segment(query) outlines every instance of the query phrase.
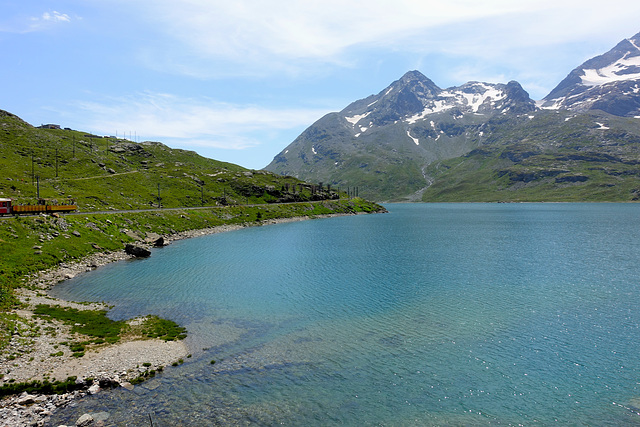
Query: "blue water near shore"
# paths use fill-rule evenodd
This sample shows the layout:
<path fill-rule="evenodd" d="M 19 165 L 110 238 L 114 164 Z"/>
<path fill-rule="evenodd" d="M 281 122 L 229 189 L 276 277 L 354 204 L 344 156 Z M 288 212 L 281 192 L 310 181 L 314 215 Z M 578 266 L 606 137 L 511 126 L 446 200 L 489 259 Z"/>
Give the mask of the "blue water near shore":
<path fill-rule="evenodd" d="M 236 424 L 283 425 L 487 425 L 491 424 L 640 425 L 640 204 L 400 204 L 387 206 L 390 214 L 340 217 L 251 228 L 181 241 L 155 251 L 149 259 L 111 264 L 56 286 L 51 294 L 66 299 L 100 301 L 116 304 L 110 315 L 117 319 L 152 313 L 167 317 L 187 326 L 192 357 L 131 391 L 121 389 L 95 395 L 54 415 L 51 425 L 72 424 L 84 412 L 109 412 L 107 424 L 124 425 L 197 425 Z"/>

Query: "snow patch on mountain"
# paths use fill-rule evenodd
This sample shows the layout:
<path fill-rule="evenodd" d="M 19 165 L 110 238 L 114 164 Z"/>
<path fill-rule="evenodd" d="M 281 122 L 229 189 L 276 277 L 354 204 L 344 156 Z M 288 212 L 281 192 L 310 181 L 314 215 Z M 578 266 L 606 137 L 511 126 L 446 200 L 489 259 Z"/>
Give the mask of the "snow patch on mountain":
<path fill-rule="evenodd" d="M 352 117 L 345 117 L 345 121 L 346 120 L 352 124 L 354 126 L 361 120 L 367 117 L 371 112 L 371 111 L 368 112 L 363 114 L 351 116 Z"/>
<path fill-rule="evenodd" d="M 464 99 L 463 104 L 470 108 L 472 112 L 477 113 L 480 107 L 488 101 L 494 104 L 498 101 L 503 100 L 507 96 L 505 92 L 494 87 L 483 83 L 473 83 L 469 86 L 473 86 L 474 92 L 470 93 L 464 92 L 460 93 Z"/>
<path fill-rule="evenodd" d="M 584 74 L 581 78 L 582 84 L 588 86 L 597 86 L 620 81 L 640 79 L 640 56 L 636 56 L 630 57 L 628 53 L 625 57 L 610 65 L 599 69 L 585 69 Z"/>
<path fill-rule="evenodd" d="M 546 96 L 537 107 L 547 109 L 564 109 L 581 112 L 592 110 L 601 110 L 619 116 L 635 117 L 640 111 L 639 84 L 640 80 L 640 33 L 631 38 L 623 40 L 608 52 L 590 59 L 575 69 Z"/>
<path fill-rule="evenodd" d="M 477 114 L 481 107 L 488 105 L 494 107 L 498 102 L 507 98 L 507 94 L 502 90 L 492 85 L 476 82 L 472 82 L 459 87 L 450 88 L 439 93 L 436 99 L 426 101 L 424 109 L 420 112 L 404 120 L 408 123 L 414 124 L 432 114 L 450 110 L 456 108 L 469 113 L 473 113 Z M 454 117 L 455 118 L 463 117 L 462 115 Z"/>
<path fill-rule="evenodd" d="M 407 130 L 407 136 L 413 140 L 413 141 L 416 145 L 420 145 L 419 143 L 419 139 L 414 137 L 411 135 L 409 130 Z"/>
<path fill-rule="evenodd" d="M 443 100 L 429 101 L 429 105 L 425 106 L 424 110 L 419 113 L 412 116 L 406 119 L 405 121 L 410 124 L 414 124 L 419 121 L 425 119 L 428 115 L 448 110 L 454 108 L 456 104 Z"/>

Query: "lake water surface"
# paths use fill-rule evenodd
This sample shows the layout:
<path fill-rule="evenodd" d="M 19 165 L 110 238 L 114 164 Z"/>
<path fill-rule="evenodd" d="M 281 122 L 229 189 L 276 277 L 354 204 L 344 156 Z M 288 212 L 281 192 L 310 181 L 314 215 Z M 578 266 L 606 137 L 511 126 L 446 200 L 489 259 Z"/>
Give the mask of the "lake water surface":
<path fill-rule="evenodd" d="M 107 425 L 183 425 L 249 424 L 266 425 L 478 425 L 501 424 L 640 425 L 640 241 L 640 204 L 391 204 L 388 214 L 341 217 L 258 227 L 181 241 L 155 251 L 149 259 L 112 264 L 58 285 L 51 292 L 54 296 L 71 300 L 103 301 L 116 305 L 110 315 L 117 320 L 152 313 L 172 319 L 187 327 L 193 357 L 130 391 L 122 389 L 97 394 L 55 414 L 51 424 L 72 424 L 84 412 L 108 412 Z"/>

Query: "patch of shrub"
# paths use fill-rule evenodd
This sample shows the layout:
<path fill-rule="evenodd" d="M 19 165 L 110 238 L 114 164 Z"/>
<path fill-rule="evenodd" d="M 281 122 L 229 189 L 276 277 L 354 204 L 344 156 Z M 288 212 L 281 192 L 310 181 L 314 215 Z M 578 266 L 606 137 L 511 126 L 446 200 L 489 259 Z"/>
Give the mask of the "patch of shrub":
<path fill-rule="evenodd" d="M 76 377 L 73 376 L 64 381 L 49 382 L 48 380 L 40 381 L 36 380 L 27 382 L 15 383 L 6 384 L 0 387 L 0 396 L 6 396 L 26 392 L 30 394 L 36 393 L 45 394 L 61 394 L 85 388 L 85 383 L 76 383 Z"/>
<path fill-rule="evenodd" d="M 80 310 L 72 308 L 39 304 L 34 311 L 34 314 L 44 318 L 53 318 L 72 326 L 71 331 L 92 337 L 91 343 L 114 343 L 120 340 L 120 334 L 125 323 L 122 321 L 114 321 L 108 318 L 105 310 Z"/>
<path fill-rule="evenodd" d="M 181 340 L 187 337 L 186 328 L 185 328 L 170 320 L 160 318 L 152 315 L 147 317 L 143 326 L 142 335 L 151 338 L 158 338 L 167 341 Z"/>

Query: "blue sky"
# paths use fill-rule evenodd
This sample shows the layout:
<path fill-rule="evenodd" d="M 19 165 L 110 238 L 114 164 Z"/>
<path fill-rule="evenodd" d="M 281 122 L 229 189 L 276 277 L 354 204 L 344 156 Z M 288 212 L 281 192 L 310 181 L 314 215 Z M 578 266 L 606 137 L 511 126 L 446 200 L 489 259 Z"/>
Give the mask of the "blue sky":
<path fill-rule="evenodd" d="M 0 108 L 16 114 L 33 125 L 52 123 L 97 134 L 125 136 L 137 141 L 158 140 L 172 147 L 194 150 L 205 156 L 255 169 L 263 168 L 307 127 L 328 112 L 341 110 L 352 101 L 377 93 L 408 71 L 418 69 L 442 88 L 457 86 L 471 80 L 497 83 L 518 80 L 534 99 L 541 99 L 575 67 L 640 31 L 640 3 L 636 0 L 583 1 L 565 0 L 366 0 L 27 0 L 0 0 Z"/>

